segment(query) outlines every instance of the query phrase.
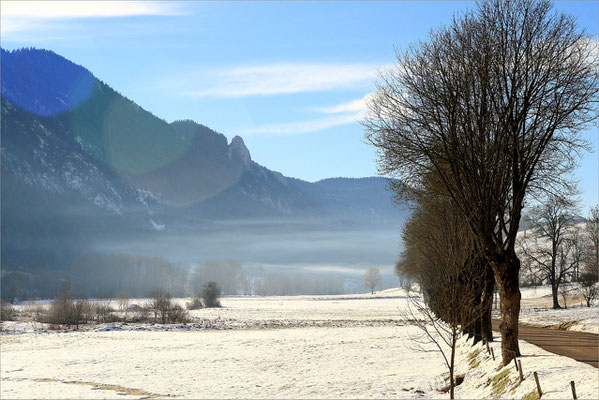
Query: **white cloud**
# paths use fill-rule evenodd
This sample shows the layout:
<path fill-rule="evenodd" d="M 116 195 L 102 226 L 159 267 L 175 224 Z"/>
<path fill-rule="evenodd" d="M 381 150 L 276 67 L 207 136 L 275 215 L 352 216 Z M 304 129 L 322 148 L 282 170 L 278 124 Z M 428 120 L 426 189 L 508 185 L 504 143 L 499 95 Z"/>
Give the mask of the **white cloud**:
<path fill-rule="evenodd" d="M 367 112 L 367 102 L 373 93 L 368 93 L 362 98 L 332 106 L 312 108 L 311 110 L 319 113 L 330 114 L 336 114 L 332 116 L 302 121 L 289 122 L 263 125 L 242 130 L 239 133 L 249 135 L 255 134 L 268 135 L 288 135 L 308 133 L 324 130 L 328 128 L 355 123 L 364 118 Z"/>
<path fill-rule="evenodd" d="M 75 18 L 102 17 L 118 17 L 148 15 L 176 15 L 182 12 L 172 5 L 165 2 L 141 1 L 17 1 L 3 0 L 1 3 L 2 18 L 62 19 Z"/>
<path fill-rule="evenodd" d="M 300 134 L 320 131 L 328 128 L 355 123 L 359 120 L 359 115 L 355 114 L 345 114 L 347 115 L 342 115 L 305 121 L 270 124 L 246 129 L 240 131 L 240 134 L 250 135 L 254 134 L 269 135 L 287 135 Z"/>
<path fill-rule="evenodd" d="M 185 94 L 198 97 L 237 97 L 273 95 L 351 89 L 368 86 L 372 83 L 376 75 L 377 66 L 365 64 L 273 64 L 269 65 L 235 67 L 222 70 L 203 71 L 193 74 L 186 74 L 186 78 L 176 83 L 177 89 L 193 87 L 184 91 Z M 168 86 L 173 87 L 171 82 Z"/>
<path fill-rule="evenodd" d="M 315 111 L 323 113 L 332 114 L 347 112 L 357 112 L 362 113 L 366 112 L 367 108 L 367 103 L 368 99 L 372 97 L 372 93 L 368 93 L 368 94 L 361 98 L 348 102 L 339 104 L 334 106 L 326 107 L 322 107 L 314 108 L 314 112 Z"/>
<path fill-rule="evenodd" d="M 160 88 L 199 97 L 233 97 L 260 96 L 343 90 L 354 90 L 370 86 L 375 78 L 379 66 L 364 64 L 274 64 L 249 67 L 236 67 L 218 71 L 199 71 L 194 74 L 186 74 L 185 81 L 172 81 L 161 84 Z M 365 116 L 366 108 L 366 101 L 371 94 L 368 94 L 362 98 L 329 107 L 313 108 L 309 110 L 322 114 L 332 114 L 331 116 L 315 118 L 307 120 L 267 124 L 243 129 L 238 132 L 244 135 L 294 135 L 321 131 L 332 127 L 356 123 Z M 183 90 L 184 85 L 193 85 L 201 89 Z"/>
<path fill-rule="evenodd" d="M 166 2 L 144 1 L 16 1 L 2 0 L 0 4 L 1 24 L 1 31 L 3 35 L 8 33 L 23 32 L 49 21 L 86 18 L 101 18 L 154 15 L 179 15 L 184 12 L 175 4 L 170 4 Z"/>

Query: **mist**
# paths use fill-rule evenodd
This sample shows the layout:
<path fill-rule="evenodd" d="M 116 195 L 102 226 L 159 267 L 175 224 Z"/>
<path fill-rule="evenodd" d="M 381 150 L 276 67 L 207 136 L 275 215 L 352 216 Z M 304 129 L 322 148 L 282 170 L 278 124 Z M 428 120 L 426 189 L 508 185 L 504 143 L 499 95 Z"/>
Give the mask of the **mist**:
<path fill-rule="evenodd" d="M 373 266 L 382 270 L 384 287 L 396 287 L 398 281 L 392 269 L 401 247 L 398 241 L 400 227 L 380 229 L 349 229 L 343 226 L 326 225 L 296 220 L 273 219 L 247 220 L 235 221 L 205 221 L 200 225 L 168 226 L 162 231 L 117 232 L 111 237 L 98 238 L 84 246 L 79 243 L 79 250 L 71 249 L 72 254 L 61 267 L 23 273 L 16 269 L 5 270 L 2 288 L 6 295 L 14 293 L 16 297 L 52 297 L 60 286 L 60 280 L 69 274 L 72 280 L 74 291 L 82 296 L 113 297 L 123 292 L 135 297 L 145 297 L 150 290 L 165 289 L 177 296 L 189 296 L 200 290 L 201 286 L 211 280 L 220 284 L 225 295 L 253 295 L 334 294 L 364 291 L 361 285 L 362 276 L 366 269 Z"/>

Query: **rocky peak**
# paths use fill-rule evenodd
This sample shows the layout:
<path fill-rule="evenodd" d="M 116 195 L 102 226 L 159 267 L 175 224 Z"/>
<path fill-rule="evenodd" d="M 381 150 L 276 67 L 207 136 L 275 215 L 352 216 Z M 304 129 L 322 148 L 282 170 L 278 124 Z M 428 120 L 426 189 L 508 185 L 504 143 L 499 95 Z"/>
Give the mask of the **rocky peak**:
<path fill-rule="evenodd" d="M 251 158 L 250 153 L 245 144 L 243 140 L 240 136 L 234 136 L 229 145 L 229 155 L 231 159 L 237 158 L 241 161 L 242 165 L 246 168 L 250 166 Z"/>

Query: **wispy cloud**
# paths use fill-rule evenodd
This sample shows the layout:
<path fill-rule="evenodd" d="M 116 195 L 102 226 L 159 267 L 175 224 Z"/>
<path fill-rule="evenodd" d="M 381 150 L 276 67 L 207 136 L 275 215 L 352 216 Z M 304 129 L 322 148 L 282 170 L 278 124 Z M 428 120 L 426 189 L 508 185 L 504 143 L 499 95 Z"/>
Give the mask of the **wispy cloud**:
<path fill-rule="evenodd" d="M 309 133 L 319 131 L 336 126 L 345 125 L 357 122 L 358 116 L 354 114 L 349 115 L 342 115 L 331 117 L 295 122 L 290 122 L 270 124 L 240 130 L 240 134 L 250 135 L 254 134 L 271 135 L 289 135 Z"/>
<path fill-rule="evenodd" d="M 185 78 L 180 79 L 176 82 L 168 82 L 168 87 L 187 95 L 198 97 L 238 97 L 288 94 L 353 89 L 364 87 L 371 84 L 376 74 L 377 66 L 366 64 L 301 64 L 287 63 L 253 66 L 242 66 L 210 71 L 206 70 L 185 74 Z"/>
<path fill-rule="evenodd" d="M 174 5 L 166 2 L 140 1 L 19 1 L 3 0 L 1 4 L 2 18 L 20 18 L 53 19 L 85 18 L 94 17 L 118 17 L 148 15 L 174 15 L 181 14 L 181 10 Z"/>
<path fill-rule="evenodd" d="M 292 135 L 309 133 L 321 131 L 329 128 L 356 123 L 365 117 L 367 110 L 366 100 L 373 95 L 369 93 L 361 98 L 331 106 L 310 108 L 310 110 L 320 114 L 330 114 L 330 116 L 313 118 L 308 120 L 267 124 L 243 129 L 239 131 L 243 135 Z"/>
<path fill-rule="evenodd" d="M 373 95 L 369 93 L 362 98 L 347 102 L 331 106 L 325 107 L 312 108 L 312 110 L 323 114 L 335 114 L 328 117 L 324 117 L 301 121 L 270 124 L 244 129 L 239 132 L 247 135 L 257 134 L 268 135 L 288 135 L 310 133 L 324 130 L 333 127 L 356 123 L 364 117 L 367 111 L 366 100 Z"/>
<path fill-rule="evenodd" d="M 314 111 L 330 114 L 334 114 L 346 112 L 364 113 L 367 109 L 367 100 L 373 95 L 370 93 L 361 98 L 332 106 L 324 107 L 320 107 L 314 108 Z"/>
<path fill-rule="evenodd" d="M 18 1 L 2 0 L 0 4 L 1 24 L 1 31 L 3 35 L 10 33 L 23 32 L 49 22 L 61 20 L 69 20 L 85 18 L 107 18 L 156 15 L 179 15 L 184 13 L 181 7 L 176 4 L 166 2 L 144 1 Z"/>

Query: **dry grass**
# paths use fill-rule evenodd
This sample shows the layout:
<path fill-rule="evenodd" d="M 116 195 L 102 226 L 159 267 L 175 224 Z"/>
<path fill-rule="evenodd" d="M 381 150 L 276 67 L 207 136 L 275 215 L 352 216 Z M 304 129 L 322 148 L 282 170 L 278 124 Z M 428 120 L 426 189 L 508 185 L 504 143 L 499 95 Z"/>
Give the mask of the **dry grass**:
<path fill-rule="evenodd" d="M 533 400 L 540 399 L 540 398 L 536 389 L 535 389 L 525 395 L 522 399 L 525 400 Z"/>
<path fill-rule="evenodd" d="M 77 381 L 63 381 L 55 379 L 44 378 L 40 379 L 35 379 L 36 382 L 60 382 L 71 385 L 80 385 L 93 386 L 93 389 L 100 390 L 105 390 L 114 391 L 121 395 L 142 396 L 147 399 L 160 398 L 173 398 L 178 396 L 167 394 L 158 394 L 147 392 L 143 390 L 134 388 L 128 388 L 121 386 L 117 385 L 103 384 L 93 382 Z"/>
<path fill-rule="evenodd" d="M 468 363 L 471 369 L 475 368 L 479 366 L 481 361 L 478 356 L 482 352 L 480 351 L 483 349 L 479 348 L 468 354 L 467 359 L 468 359 Z"/>

